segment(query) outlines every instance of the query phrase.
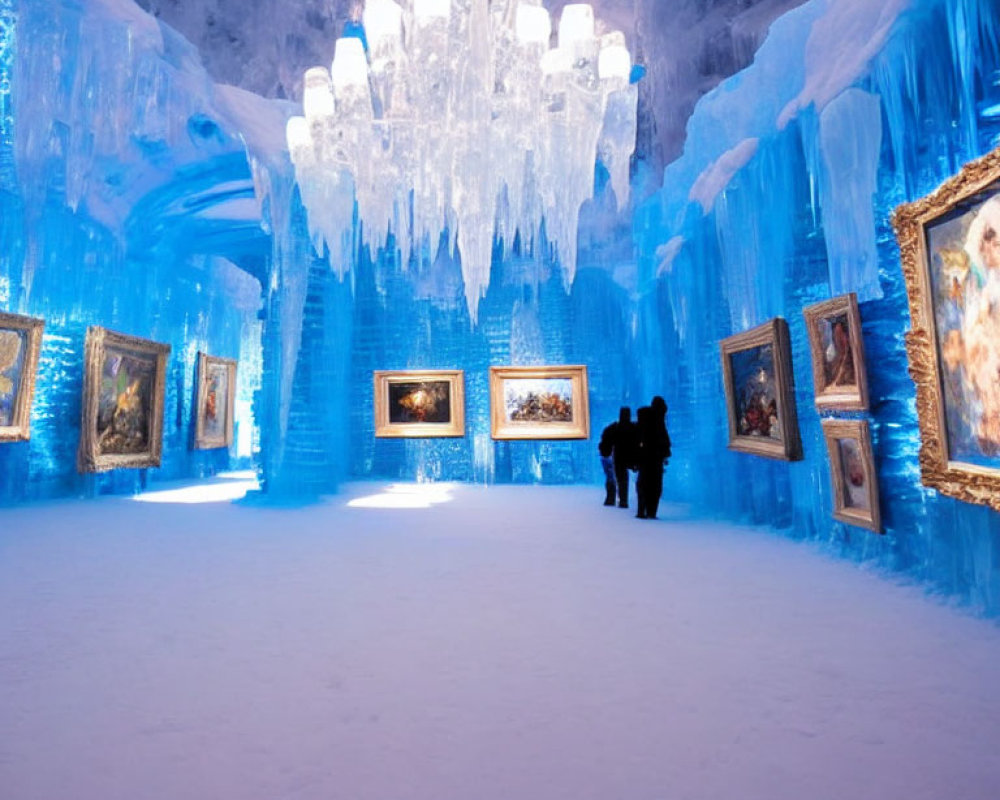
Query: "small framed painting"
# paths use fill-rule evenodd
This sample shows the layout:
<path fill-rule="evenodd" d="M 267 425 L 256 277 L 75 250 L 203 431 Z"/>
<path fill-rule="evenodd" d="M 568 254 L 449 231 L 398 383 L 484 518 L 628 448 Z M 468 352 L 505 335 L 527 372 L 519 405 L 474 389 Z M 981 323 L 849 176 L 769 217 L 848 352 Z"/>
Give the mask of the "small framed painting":
<path fill-rule="evenodd" d="M 881 526 L 878 485 L 872 452 L 868 422 L 863 420 L 824 419 L 822 425 L 830 459 L 834 501 L 833 517 L 837 520 L 881 533 Z"/>
<path fill-rule="evenodd" d="M 809 337 L 815 386 L 815 402 L 818 409 L 866 410 L 868 406 L 868 393 L 863 342 L 857 300 L 854 292 L 804 308 L 804 313 Z"/>
<path fill-rule="evenodd" d="M 30 414 L 38 365 L 41 341 L 44 325 L 44 320 L 14 314 L 0 313 L 0 442 L 23 441 L 30 439 Z"/>
<path fill-rule="evenodd" d="M 728 337 L 720 342 L 729 434 L 728 447 L 734 450 L 784 460 L 796 460 L 802 457 L 795 402 L 788 327 L 784 319 L 777 317 L 770 321 L 745 332 Z"/>
<path fill-rule="evenodd" d="M 233 444 L 235 397 L 237 362 L 231 359 L 214 357 L 199 351 L 197 373 L 197 399 L 194 444 L 195 449 L 205 449 L 228 448 Z"/>
<path fill-rule="evenodd" d="M 584 439 L 589 437 L 589 414 L 587 372 L 585 365 L 535 367 L 490 367 L 491 432 L 492 438 L 501 440 L 522 439 Z"/>
<path fill-rule="evenodd" d="M 404 370 L 400 371 L 374 371 L 375 436 L 392 438 L 459 437 L 464 436 L 464 373 L 460 370 Z"/>
<path fill-rule="evenodd" d="M 1000 512 L 1000 148 L 984 157 L 969 164 L 929 196 L 899 207 L 893 215 L 909 302 L 911 329 L 905 336 L 910 373 L 916 387 L 916 401 L 921 440 L 920 463 L 922 483 L 963 501 L 987 505 Z"/>
<path fill-rule="evenodd" d="M 140 468 L 160 465 L 161 456 L 166 363 L 171 346 L 111 331 L 101 327 L 91 326 L 86 335 L 81 431 L 77 468 L 82 472 L 104 471 L 116 468 Z"/>

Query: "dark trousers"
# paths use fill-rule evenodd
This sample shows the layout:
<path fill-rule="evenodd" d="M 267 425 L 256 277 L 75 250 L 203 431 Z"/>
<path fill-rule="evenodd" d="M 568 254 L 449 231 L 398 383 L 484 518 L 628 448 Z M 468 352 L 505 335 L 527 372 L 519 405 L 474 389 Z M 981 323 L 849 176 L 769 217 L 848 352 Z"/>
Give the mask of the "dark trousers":
<path fill-rule="evenodd" d="M 617 487 L 619 507 L 628 507 L 629 481 L 629 470 L 627 466 L 616 461 L 614 464 L 614 470 Z"/>
<path fill-rule="evenodd" d="M 663 462 L 651 464 L 640 464 L 636 481 L 637 499 L 637 517 L 656 518 L 662 491 L 662 485 L 664 470 Z"/>

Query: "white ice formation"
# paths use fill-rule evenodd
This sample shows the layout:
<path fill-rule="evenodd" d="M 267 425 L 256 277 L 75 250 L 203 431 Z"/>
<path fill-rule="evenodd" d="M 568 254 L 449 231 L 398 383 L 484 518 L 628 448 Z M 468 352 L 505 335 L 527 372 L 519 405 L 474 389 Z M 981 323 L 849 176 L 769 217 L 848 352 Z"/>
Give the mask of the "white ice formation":
<path fill-rule="evenodd" d="M 599 157 L 609 171 L 619 207 L 625 205 L 629 190 L 629 163 L 636 137 L 637 89 L 630 81 L 632 62 L 621 32 L 598 35 L 591 5 L 567 4 L 558 25 L 558 46 L 549 48 L 553 22 L 537 0 L 369 0 L 362 15 L 368 49 L 359 38 L 338 38 L 331 70 L 316 66 L 305 73 L 303 116 L 288 121 L 287 138 L 314 244 L 320 253 L 325 242 L 333 269 L 343 275 L 353 259 L 355 201 L 367 242 L 381 248 L 392 232 L 405 269 L 413 250 L 434 252 L 444 230 L 460 251 L 467 303 L 473 319 L 488 286 L 494 234 L 510 249 L 517 231 L 525 244 L 536 244 L 542 223 L 562 266 L 565 286 L 571 285 L 575 273 L 579 208 L 593 193 L 595 160 Z"/>

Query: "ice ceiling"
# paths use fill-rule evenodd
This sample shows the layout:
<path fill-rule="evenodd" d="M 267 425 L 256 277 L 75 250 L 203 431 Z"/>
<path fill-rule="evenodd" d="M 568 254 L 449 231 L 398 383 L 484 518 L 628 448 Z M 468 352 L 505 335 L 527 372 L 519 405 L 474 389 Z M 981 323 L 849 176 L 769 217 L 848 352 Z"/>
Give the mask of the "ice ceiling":
<path fill-rule="evenodd" d="M 686 122 L 698 98 L 751 61 L 771 22 L 783 13 L 802 4 L 803 0 L 592 0 L 596 16 L 610 28 L 624 31 L 635 61 L 647 67 L 647 76 L 640 86 L 642 106 L 655 109 L 655 119 L 646 119 L 639 141 L 640 153 L 660 167 L 681 153 Z M 334 40 L 341 34 L 358 0 L 299 0 L 292 10 L 284 0 L 257 0 L 249 5 L 243 0 L 137 0 L 137 4 L 177 29 L 197 47 L 211 76 L 218 82 L 232 84 L 269 98 L 286 98 L 301 102 L 303 74 L 307 68 L 332 61 Z M 549 0 L 543 3 L 556 18 L 567 0 Z"/>

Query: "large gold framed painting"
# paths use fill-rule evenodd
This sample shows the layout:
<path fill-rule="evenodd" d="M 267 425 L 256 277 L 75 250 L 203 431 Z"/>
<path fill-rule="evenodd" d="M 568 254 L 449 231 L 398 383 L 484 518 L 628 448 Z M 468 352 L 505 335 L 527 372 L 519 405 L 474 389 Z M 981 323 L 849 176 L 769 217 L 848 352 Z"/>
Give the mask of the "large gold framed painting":
<path fill-rule="evenodd" d="M 379 370 L 374 372 L 375 436 L 394 438 L 460 437 L 464 435 L 464 372 L 460 370 Z"/>
<path fill-rule="evenodd" d="M 103 471 L 116 468 L 140 468 L 160 465 L 161 458 L 166 361 L 170 351 L 170 346 L 118 333 L 92 325 L 87 331 L 80 445 L 78 453 L 78 469 L 82 472 Z"/>
<path fill-rule="evenodd" d="M 922 481 L 947 495 L 1000 510 L 1000 149 L 970 164 L 931 195 L 896 209 L 893 220 L 899 242 L 911 313 L 911 331 L 906 340 L 911 375 L 915 383 L 921 440 L 920 461 Z"/>
<path fill-rule="evenodd" d="M 491 427 L 492 438 L 499 440 L 530 439 L 584 439 L 589 437 L 589 412 L 587 370 L 583 365 L 534 367 L 490 367 Z"/>

